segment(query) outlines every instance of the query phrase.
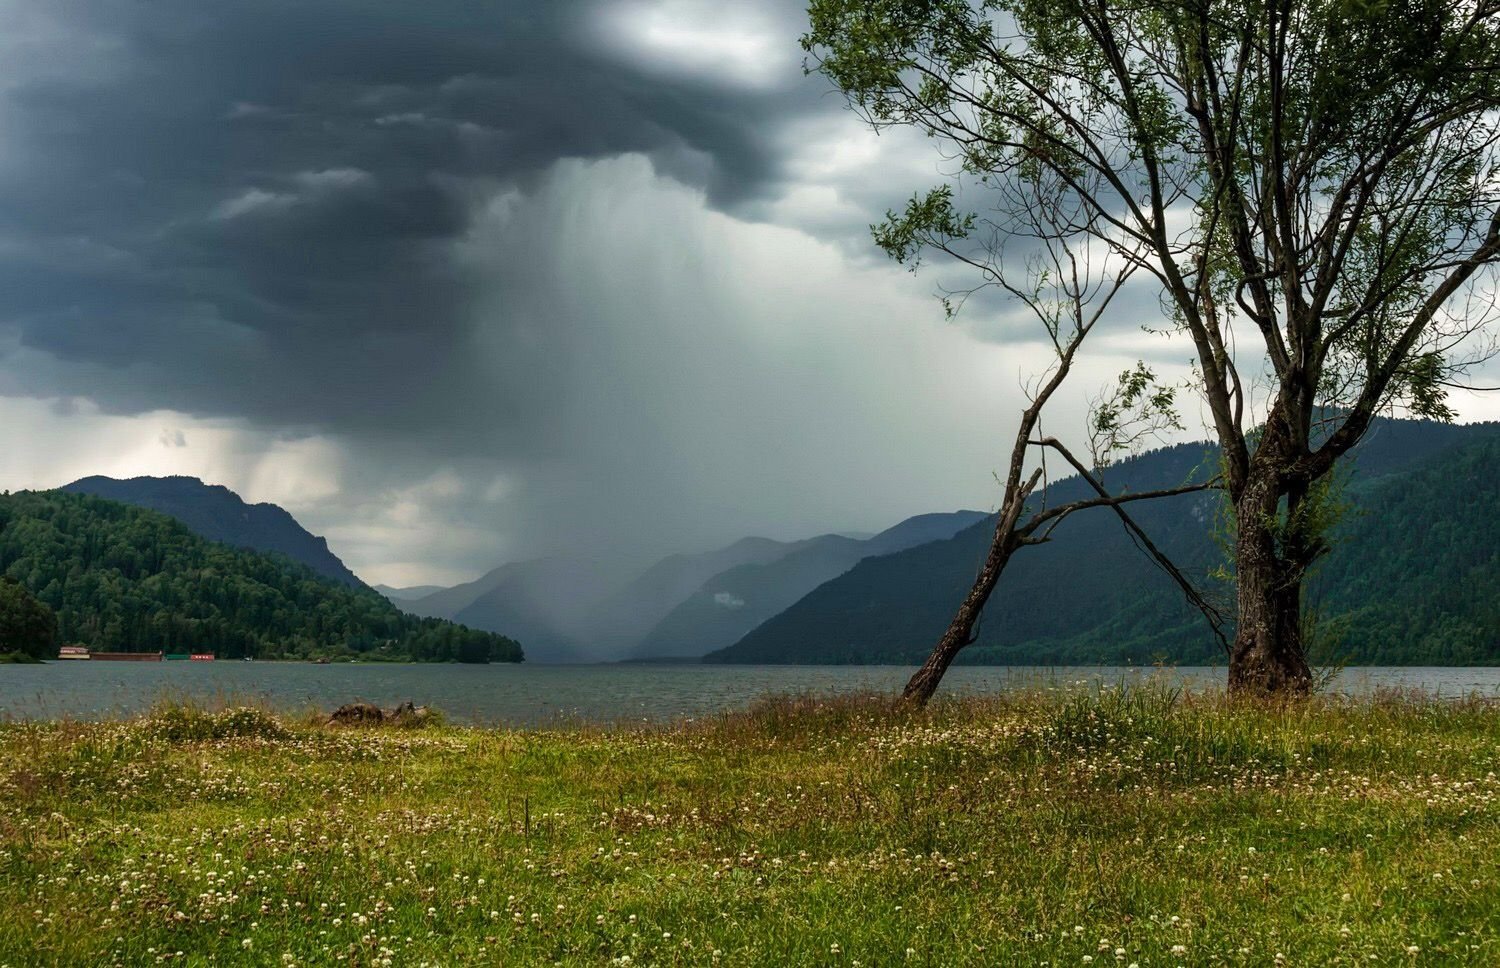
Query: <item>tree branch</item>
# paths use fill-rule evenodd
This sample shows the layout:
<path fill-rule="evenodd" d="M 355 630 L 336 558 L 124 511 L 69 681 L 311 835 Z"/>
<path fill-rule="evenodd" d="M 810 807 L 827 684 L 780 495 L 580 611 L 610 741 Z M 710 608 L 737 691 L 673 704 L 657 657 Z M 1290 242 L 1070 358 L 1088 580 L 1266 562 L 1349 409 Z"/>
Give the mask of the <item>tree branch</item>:
<path fill-rule="evenodd" d="M 1220 477 L 1198 484 L 1113 497 L 1085 466 L 1059 441 L 1051 437 L 1030 441 L 1035 446 L 1053 449 L 1061 455 L 1100 497 L 1057 507 L 1043 514 L 1055 517 L 1059 513 L 1066 514 L 1089 507 L 1110 506 L 1139 546 L 1180 587 L 1188 601 L 1202 613 L 1222 648 L 1229 653 L 1229 643 L 1223 631 L 1224 618 L 1211 603 L 1207 602 L 1187 578 L 1152 541 L 1121 505 L 1128 501 L 1172 496 L 1223 487 Z M 1034 518 L 1025 529 L 1027 537 L 1035 522 Z"/>

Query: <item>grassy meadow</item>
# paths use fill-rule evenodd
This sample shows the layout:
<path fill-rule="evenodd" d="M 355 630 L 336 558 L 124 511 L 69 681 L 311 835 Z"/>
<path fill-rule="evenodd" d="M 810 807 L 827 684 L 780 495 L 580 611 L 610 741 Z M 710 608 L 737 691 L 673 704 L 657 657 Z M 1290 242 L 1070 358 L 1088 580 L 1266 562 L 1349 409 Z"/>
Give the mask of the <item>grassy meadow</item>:
<path fill-rule="evenodd" d="M 941 702 L 919 713 L 878 697 L 770 700 L 744 713 L 666 726 L 609 729 L 331 728 L 250 709 L 201 710 L 170 705 L 129 723 L 0 724 L 0 965 L 264 964 L 269 965 L 1317 965 L 1500 964 L 1500 708 L 1479 701 L 1443 703 L 1393 696 L 1265 709 L 1148 685 L 1125 690 L 1047 691 Z"/>

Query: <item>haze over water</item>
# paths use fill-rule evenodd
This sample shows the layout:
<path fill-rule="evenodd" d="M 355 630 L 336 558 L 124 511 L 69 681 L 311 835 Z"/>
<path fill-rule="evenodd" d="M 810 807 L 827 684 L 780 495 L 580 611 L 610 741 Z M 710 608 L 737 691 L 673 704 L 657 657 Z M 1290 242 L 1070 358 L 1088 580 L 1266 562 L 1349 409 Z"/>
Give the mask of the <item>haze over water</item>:
<path fill-rule="evenodd" d="M 359 699 L 389 706 L 405 700 L 435 707 L 459 723 L 536 726 L 563 721 L 600 722 L 659 721 L 738 710 L 767 695 L 899 690 L 913 670 L 902 666 L 566 665 L 316 664 L 224 661 L 212 663 L 132 663 L 83 662 L 0 667 L 0 719 L 112 718 L 141 712 L 164 697 L 221 705 L 250 702 L 288 713 L 330 709 Z M 1016 688 L 1049 688 L 1141 681 L 1155 674 L 1194 690 L 1223 688 L 1223 668 L 1189 667 L 1162 669 L 1111 667 L 957 667 L 950 670 L 940 694 L 989 694 Z M 1335 680 L 1333 690 L 1363 695 L 1383 687 L 1425 690 L 1447 698 L 1468 695 L 1500 696 L 1500 667 L 1360 667 L 1347 669 Z"/>

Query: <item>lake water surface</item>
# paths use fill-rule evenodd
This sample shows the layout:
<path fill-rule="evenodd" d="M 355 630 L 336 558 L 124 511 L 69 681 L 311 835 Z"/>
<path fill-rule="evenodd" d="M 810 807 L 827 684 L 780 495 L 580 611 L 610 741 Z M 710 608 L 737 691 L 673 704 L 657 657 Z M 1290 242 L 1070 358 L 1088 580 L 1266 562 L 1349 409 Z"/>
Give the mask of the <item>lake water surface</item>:
<path fill-rule="evenodd" d="M 328 664 L 219 661 L 212 663 L 57 662 L 33 666 L 0 666 L 0 719 L 113 718 L 141 711 L 165 696 L 216 704 L 250 700 L 291 714 L 313 709 L 328 710 L 361 699 L 388 706 L 407 700 L 441 709 L 453 720 L 466 723 L 540 725 L 567 719 L 607 722 L 653 720 L 708 715 L 743 707 L 766 695 L 900 689 L 914 669 L 894 666 L 548 665 Z M 1162 670 L 1110 667 L 955 667 L 946 677 L 942 690 L 951 693 L 991 693 L 1017 688 L 1132 681 L 1157 673 L 1195 689 L 1223 688 L 1223 668 L 1185 667 Z M 1500 667 L 1363 667 L 1344 670 L 1333 688 L 1358 695 L 1383 686 L 1423 689 L 1443 696 L 1500 695 Z"/>

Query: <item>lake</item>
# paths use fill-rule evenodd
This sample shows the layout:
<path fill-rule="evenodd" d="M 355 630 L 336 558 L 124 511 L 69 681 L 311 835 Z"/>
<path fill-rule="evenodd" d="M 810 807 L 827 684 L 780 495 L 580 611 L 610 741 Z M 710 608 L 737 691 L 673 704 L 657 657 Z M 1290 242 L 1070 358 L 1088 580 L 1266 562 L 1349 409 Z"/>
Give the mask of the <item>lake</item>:
<path fill-rule="evenodd" d="M 330 709 L 357 699 L 388 706 L 407 700 L 436 707 L 460 723 L 537 725 L 569 719 L 605 722 L 660 720 L 713 714 L 743 707 L 765 695 L 900 689 L 913 669 L 893 666 L 555 665 L 328 664 L 220 661 L 212 663 L 57 662 L 33 666 L 0 666 L 0 719 L 113 718 L 141 711 L 161 697 L 176 697 L 214 704 L 251 701 L 290 713 Z M 1384 686 L 1421 689 L 1445 696 L 1500 695 L 1500 667 L 1363 667 L 1344 670 L 1334 688 L 1357 695 Z M 1011 689 L 1139 680 L 1157 670 L 1113 667 L 956 667 L 945 678 L 944 693 L 992 693 Z M 1159 673 L 1194 689 L 1223 688 L 1224 669 L 1181 667 Z"/>

